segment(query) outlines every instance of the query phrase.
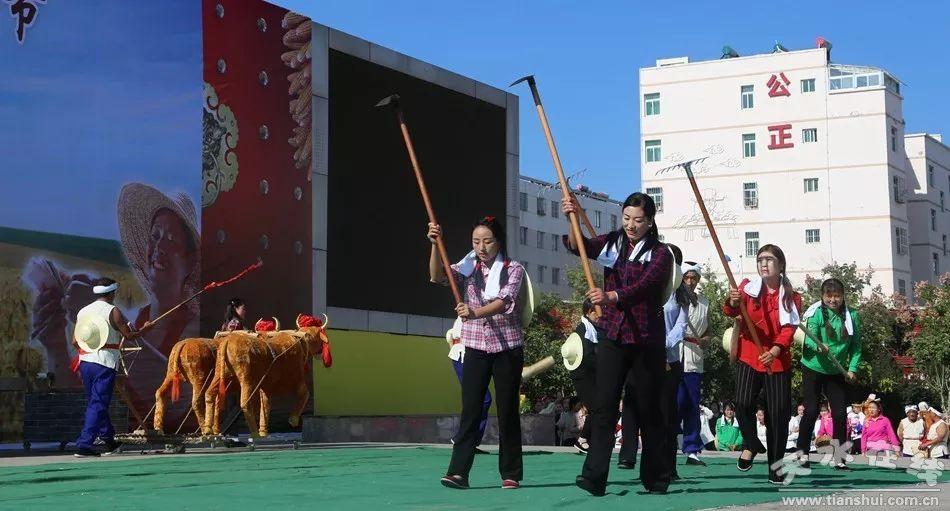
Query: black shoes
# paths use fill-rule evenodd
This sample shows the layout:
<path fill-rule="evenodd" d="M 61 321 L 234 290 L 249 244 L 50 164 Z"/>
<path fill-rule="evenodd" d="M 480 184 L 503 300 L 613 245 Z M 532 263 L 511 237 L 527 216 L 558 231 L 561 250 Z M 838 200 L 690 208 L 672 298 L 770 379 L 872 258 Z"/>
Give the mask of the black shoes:
<path fill-rule="evenodd" d="M 703 466 L 707 466 L 706 463 L 694 455 L 689 455 L 686 460 L 685 464 L 688 465 Z"/>
<path fill-rule="evenodd" d="M 448 488 L 455 489 L 460 489 L 460 490 L 469 488 L 469 484 L 467 479 L 459 475 L 448 475 L 440 478 L 440 483 L 444 486 Z"/>
<path fill-rule="evenodd" d="M 619 460 L 617 467 L 618 469 L 631 470 L 636 468 L 636 461 L 632 462 L 626 461 L 621 460 L 620 462 Z"/>
<path fill-rule="evenodd" d="M 594 496 L 605 496 L 605 485 L 599 485 L 583 476 L 578 475 L 575 480 L 575 484 L 580 488 L 586 491 Z"/>
<path fill-rule="evenodd" d="M 100 457 L 99 453 L 91 449 L 87 448 L 79 448 L 77 452 L 73 454 L 76 458 L 89 458 Z"/>
<path fill-rule="evenodd" d="M 742 472 L 747 472 L 752 468 L 753 464 L 754 456 L 752 459 L 746 460 L 740 457 L 737 460 L 737 469 Z"/>

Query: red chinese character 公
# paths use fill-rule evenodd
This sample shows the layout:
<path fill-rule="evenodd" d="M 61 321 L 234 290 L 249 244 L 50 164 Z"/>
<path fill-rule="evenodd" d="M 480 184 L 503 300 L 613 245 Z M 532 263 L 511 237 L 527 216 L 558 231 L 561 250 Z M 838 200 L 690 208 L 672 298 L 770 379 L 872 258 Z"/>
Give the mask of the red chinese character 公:
<path fill-rule="evenodd" d="M 772 75 L 767 83 L 769 90 L 769 97 L 790 96 L 790 92 L 786 86 L 790 84 L 790 80 L 782 72 L 778 75 Z M 781 78 L 781 81 L 778 79 Z"/>
<path fill-rule="evenodd" d="M 788 141 L 792 136 L 790 132 L 792 125 L 790 124 L 784 124 L 782 125 L 778 125 L 768 126 L 768 130 L 773 133 L 770 134 L 771 143 L 768 145 L 768 149 L 781 149 L 794 147 L 793 143 Z"/>

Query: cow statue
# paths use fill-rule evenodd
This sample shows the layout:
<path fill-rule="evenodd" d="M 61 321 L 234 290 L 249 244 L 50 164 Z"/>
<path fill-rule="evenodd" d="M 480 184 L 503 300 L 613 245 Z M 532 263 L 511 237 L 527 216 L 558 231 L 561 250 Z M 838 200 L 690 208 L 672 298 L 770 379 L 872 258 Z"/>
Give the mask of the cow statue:
<path fill-rule="evenodd" d="M 222 338 L 209 339 L 205 338 L 188 338 L 180 341 L 173 346 L 169 356 L 165 379 L 155 393 L 155 410 L 153 422 L 154 429 L 160 434 L 164 432 L 165 394 L 170 389 L 171 399 L 174 403 L 179 399 L 181 380 L 186 380 L 192 388 L 192 406 L 199 425 L 204 424 L 206 407 L 204 398 L 204 394 L 211 380 L 215 367 L 217 349 Z"/>
<path fill-rule="evenodd" d="M 292 408 L 289 420 L 290 426 L 299 427 L 301 414 L 309 398 L 309 390 L 306 380 L 306 372 L 311 358 L 321 355 L 324 367 L 333 365 L 326 331 L 328 324 L 312 316 L 300 314 L 297 318 L 297 330 L 289 330 L 249 333 L 235 332 L 223 338 L 217 352 L 215 375 L 205 394 L 206 407 L 213 411 L 206 414 L 204 432 L 216 435 L 221 434 L 220 412 L 223 408 L 225 395 L 230 380 L 234 379 L 240 389 L 240 402 L 249 430 L 254 437 L 264 437 L 268 435 L 268 421 L 271 397 L 294 393 L 297 398 Z"/>

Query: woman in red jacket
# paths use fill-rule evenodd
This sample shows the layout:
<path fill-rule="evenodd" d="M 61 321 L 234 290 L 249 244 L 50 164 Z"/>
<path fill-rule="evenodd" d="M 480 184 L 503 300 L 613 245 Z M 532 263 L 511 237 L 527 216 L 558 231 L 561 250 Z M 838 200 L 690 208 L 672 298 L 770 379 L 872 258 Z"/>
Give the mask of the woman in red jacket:
<path fill-rule="evenodd" d="M 738 469 L 744 472 L 751 469 L 753 458 L 760 453 L 767 453 L 769 466 L 768 475 L 770 482 L 781 484 L 784 478 L 777 471 L 781 464 L 788 432 L 788 418 L 791 414 L 791 366 L 790 349 L 798 322 L 801 299 L 785 275 L 786 263 L 785 255 L 778 246 L 768 244 L 758 249 L 756 263 L 759 276 L 741 281 L 738 289 L 731 289 L 728 301 L 723 304 L 723 314 L 732 317 L 740 317 L 740 302 L 744 305 L 754 325 L 762 347 L 761 352 L 752 339 L 745 322 L 741 322 L 740 344 L 738 352 L 736 393 L 737 415 L 743 438 L 743 450 L 737 462 Z M 764 386 L 766 410 L 767 446 L 763 446 L 757 436 L 755 416 L 758 396 Z"/>

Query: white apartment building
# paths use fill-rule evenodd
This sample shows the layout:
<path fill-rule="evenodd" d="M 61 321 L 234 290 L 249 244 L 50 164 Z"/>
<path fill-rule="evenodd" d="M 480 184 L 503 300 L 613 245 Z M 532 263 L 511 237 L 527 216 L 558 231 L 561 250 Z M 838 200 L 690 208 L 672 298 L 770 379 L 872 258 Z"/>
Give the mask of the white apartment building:
<path fill-rule="evenodd" d="M 571 296 L 571 290 L 567 280 L 566 270 L 579 267 L 580 262 L 577 257 L 567 252 L 562 242 L 562 236 L 569 231 L 569 224 L 561 212 L 561 190 L 551 183 L 525 176 L 519 176 L 519 205 L 520 223 L 517 235 L 517 257 L 529 273 L 535 292 L 554 293 L 568 300 Z M 609 198 L 607 194 L 596 193 L 582 186 L 573 190 L 596 232 L 600 234 L 619 228 L 620 202 Z M 582 227 L 585 237 L 590 234 Z"/>
<path fill-rule="evenodd" d="M 658 174 L 658 170 L 695 158 L 708 157 L 694 166 L 697 182 L 725 251 L 740 276 L 755 275 L 755 252 L 767 242 L 780 246 L 788 258 L 788 276 L 796 286 L 803 286 L 806 273 L 817 277 L 825 264 L 856 262 L 859 267 L 874 269 L 872 285 L 880 285 L 885 293 L 897 292 L 910 296 L 914 280 L 932 280 L 950 267 L 943 262 L 950 218 L 940 201 L 950 199 L 950 152 L 937 135 L 905 135 L 900 81 L 882 69 L 830 63 L 828 50 L 818 48 L 697 62 L 684 58 L 658 60 L 655 67 L 640 69 L 642 186 L 661 206 L 657 224 L 666 241 L 680 245 L 686 258 L 710 263 L 710 269 L 723 273 L 685 173 L 680 168 Z"/>

